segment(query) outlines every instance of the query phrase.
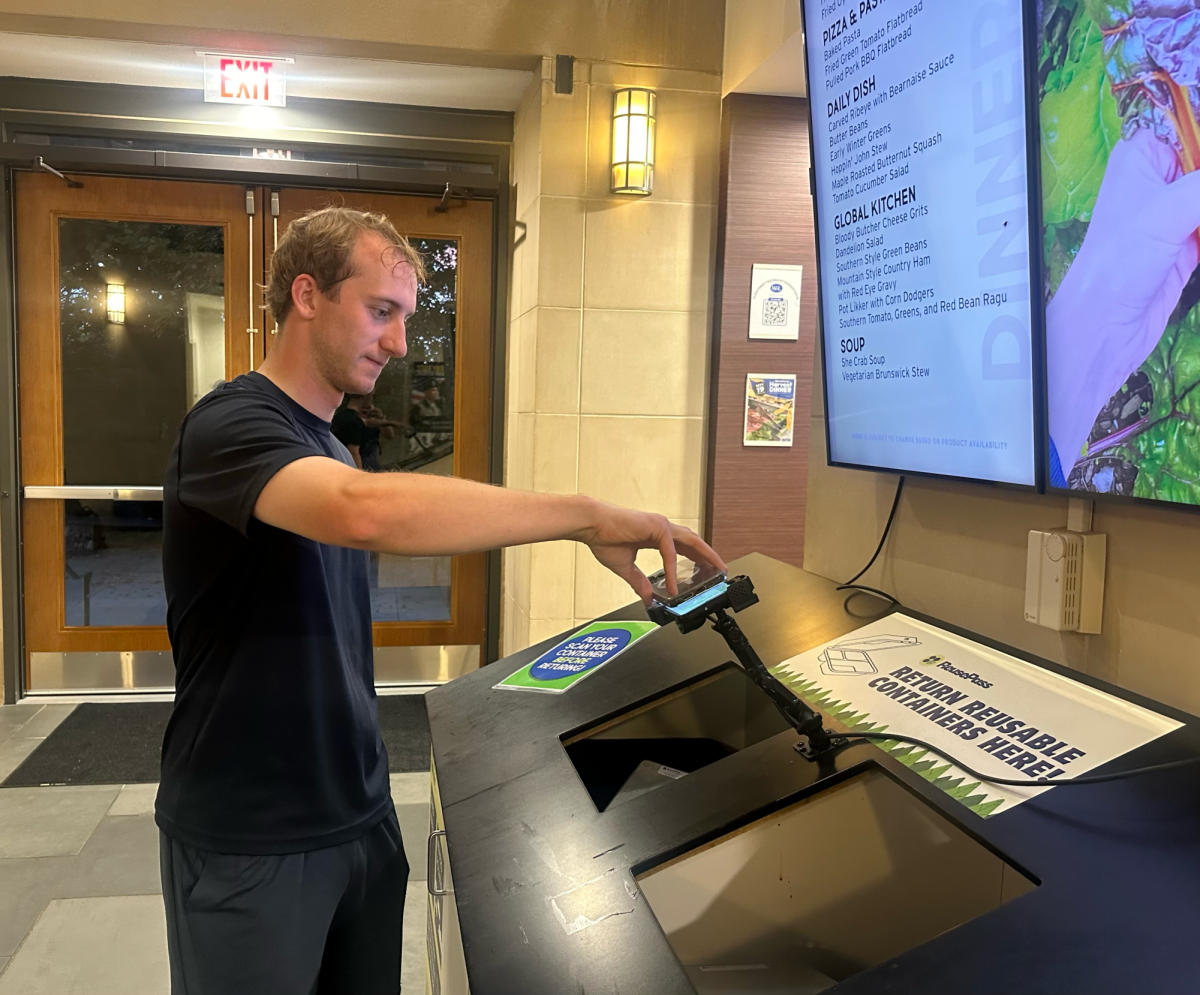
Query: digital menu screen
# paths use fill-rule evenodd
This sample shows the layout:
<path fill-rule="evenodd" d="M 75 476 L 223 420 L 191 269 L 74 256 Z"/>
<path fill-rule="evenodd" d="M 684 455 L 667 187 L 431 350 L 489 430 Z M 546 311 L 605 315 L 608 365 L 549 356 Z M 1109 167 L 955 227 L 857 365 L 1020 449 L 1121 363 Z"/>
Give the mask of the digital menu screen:
<path fill-rule="evenodd" d="M 1030 278 L 1030 222 L 1027 165 L 1025 65 L 1021 0 L 804 0 L 824 347 L 829 456 L 832 463 L 1033 485 L 1037 481 Z"/>
<path fill-rule="evenodd" d="M 1200 9 L 1189 0 L 1143 3 L 1046 0 L 1038 5 L 1038 67 L 1046 321 L 1046 375 L 1050 486 L 1200 506 L 1200 241 Z"/>

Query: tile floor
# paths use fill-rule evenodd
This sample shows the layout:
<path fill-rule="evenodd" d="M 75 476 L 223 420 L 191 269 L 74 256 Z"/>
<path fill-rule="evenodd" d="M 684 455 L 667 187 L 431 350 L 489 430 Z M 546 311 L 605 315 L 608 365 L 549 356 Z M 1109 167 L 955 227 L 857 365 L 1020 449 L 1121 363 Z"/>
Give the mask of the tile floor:
<path fill-rule="evenodd" d="M 169 992 L 165 926 L 158 867 L 158 831 L 152 817 L 156 784 L 0 788 L 0 995 L 156 995 Z M 411 868 L 405 912 L 402 984 L 407 995 L 424 992 L 425 920 L 425 870 L 429 785 L 428 774 L 392 774 L 392 791 Z M 0 708 L 0 782 L 72 711 L 73 704 L 20 704 Z"/>

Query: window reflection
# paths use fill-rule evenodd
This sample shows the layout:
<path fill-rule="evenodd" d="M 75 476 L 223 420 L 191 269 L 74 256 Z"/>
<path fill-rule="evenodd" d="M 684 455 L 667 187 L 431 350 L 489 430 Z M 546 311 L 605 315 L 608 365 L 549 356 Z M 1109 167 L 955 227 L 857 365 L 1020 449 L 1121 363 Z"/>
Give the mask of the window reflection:
<path fill-rule="evenodd" d="M 419 288 L 416 312 L 407 323 L 407 357 L 389 362 L 380 375 L 373 394 L 347 397 L 334 418 L 332 429 L 364 469 L 372 471 L 413 471 L 450 476 L 454 471 L 454 444 L 457 242 L 444 239 L 413 239 L 413 245 L 425 257 L 429 280 Z M 451 616 L 451 557 L 404 557 L 372 553 L 370 571 L 372 617 L 374 622 L 447 621 Z"/>
<path fill-rule="evenodd" d="M 62 370 L 64 484 L 160 485 L 180 423 L 190 406 L 225 376 L 224 295 L 224 232 L 219 226 L 66 218 L 59 220 L 60 309 Z"/>
<path fill-rule="evenodd" d="M 373 622 L 446 621 L 450 619 L 451 573 L 451 557 L 407 557 L 381 553 L 371 553 L 370 586 L 372 617 Z"/>
<path fill-rule="evenodd" d="M 64 501 L 64 584 L 67 626 L 136 626 L 165 625 L 167 607 L 162 575 L 162 501 Z"/>
<path fill-rule="evenodd" d="M 408 349 L 405 360 L 389 362 L 380 375 L 371 402 L 378 418 L 395 426 L 390 435 L 382 431 L 378 441 L 378 470 L 422 470 L 453 473 L 455 391 L 457 242 L 443 239 L 413 239 L 413 245 L 424 256 L 428 271 L 428 281 L 419 288 L 416 312 L 406 324 Z M 430 467 L 440 463 L 445 469 Z"/>

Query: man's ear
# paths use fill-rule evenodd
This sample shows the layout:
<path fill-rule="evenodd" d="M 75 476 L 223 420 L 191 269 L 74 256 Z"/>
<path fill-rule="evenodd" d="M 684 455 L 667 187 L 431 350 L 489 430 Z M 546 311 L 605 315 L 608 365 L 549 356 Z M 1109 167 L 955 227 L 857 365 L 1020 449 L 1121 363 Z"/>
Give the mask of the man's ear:
<path fill-rule="evenodd" d="M 294 308 L 298 315 L 307 320 L 312 320 L 315 316 L 316 295 L 320 292 L 313 277 L 307 274 L 300 274 L 294 280 L 291 287 L 291 292 Z"/>

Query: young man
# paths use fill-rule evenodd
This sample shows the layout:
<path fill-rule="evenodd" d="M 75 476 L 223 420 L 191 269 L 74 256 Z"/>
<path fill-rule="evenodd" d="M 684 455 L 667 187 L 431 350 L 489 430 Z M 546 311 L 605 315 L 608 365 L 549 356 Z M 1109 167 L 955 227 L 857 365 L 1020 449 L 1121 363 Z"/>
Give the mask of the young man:
<path fill-rule="evenodd" d="M 633 560 L 639 548 L 657 548 L 672 574 L 677 552 L 720 565 L 717 555 L 693 533 L 656 516 L 610 506 L 584 496 L 536 495 L 436 475 L 363 473 L 329 430 L 344 393 L 369 394 L 388 359 L 405 355 L 405 323 L 414 311 L 422 261 L 385 217 L 332 207 L 293 221 L 274 254 L 267 298 L 280 331 L 261 369 L 223 385 L 198 402 L 182 424 L 165 483 L 163 566 L 177 676 L 175 708 L 164 740 L 161 784 L 156 807 L 173 992 L 191 995 L 308 995 L 311 991 L 373 995 L 399 992 L 402 912 L 408 868 L 389 791 L 387 758 L 377 725 L 367 571 L 368 550 L 418 556 L 451 555 L 552 539 L 577 539 L 648 602 L 651 587 Z"/>

